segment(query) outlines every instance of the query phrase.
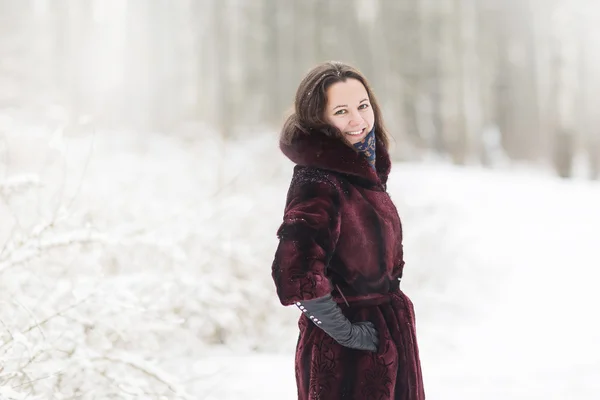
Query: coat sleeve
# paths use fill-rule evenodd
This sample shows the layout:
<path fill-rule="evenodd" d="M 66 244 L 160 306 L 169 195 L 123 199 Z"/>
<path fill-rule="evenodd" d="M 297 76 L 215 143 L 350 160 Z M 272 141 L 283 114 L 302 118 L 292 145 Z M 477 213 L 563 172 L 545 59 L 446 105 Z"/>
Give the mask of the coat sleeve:
<path fill-rule="evenodd" d="M 289 193 L 284 215 L 283 222 L 277 232 L 279 242 L 272 266 L 272 275 L 280 301 L 284 305 L 290 305 L 299 301 L 312 299 L 324 296 L 332 291 L 332 287 L 326 273 L 327 266 L 334 251 L 339 235 L 340 224 L 339 213 L 339 194 L 330 182 L 309 181 L 291 186 Z"/>

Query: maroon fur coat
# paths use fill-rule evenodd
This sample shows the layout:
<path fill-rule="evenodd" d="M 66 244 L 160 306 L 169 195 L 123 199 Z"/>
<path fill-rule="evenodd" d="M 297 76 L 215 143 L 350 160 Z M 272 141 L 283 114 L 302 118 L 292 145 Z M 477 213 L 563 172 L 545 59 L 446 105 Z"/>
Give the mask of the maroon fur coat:
<path fill-rule="evenodd" d="M 331 293 L 351 322 L 372 321 L 379 331 L 380 345 L 377 353 L 351 349 L 341 346 L 315 325 L 302 312 L 299 318 L 300 333 L 296 350 L 295 367 L 299 400 L 336 400 L 341 399 L 364 400 L 425 400 L 415 329 L 414 309 L 410 299 L 397 287 L 404 268 L 401 224 L 397 211 L 385 188 L 391 165 L 388 153 L 378 140 L 376 147 L 376 172 L 369 164 L 366 158 L 339 140 L 316 133 L 298 138 L 292 145 L 281 144 L 280 148 L 287 157 L 296 164 L 289 190 L 282 224 L 278 231 L 279 243 L 272 267 L 272 274 L 280 301 L 285 306 Z"/>

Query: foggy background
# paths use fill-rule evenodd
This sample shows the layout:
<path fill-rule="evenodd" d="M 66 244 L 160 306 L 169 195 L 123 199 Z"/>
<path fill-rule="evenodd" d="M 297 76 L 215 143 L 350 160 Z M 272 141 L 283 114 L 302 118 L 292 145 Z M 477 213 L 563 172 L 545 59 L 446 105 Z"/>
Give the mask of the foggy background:
<path fill-rule="evenodd" d="M 419 159 L 431 151 L 459 164 L 474 163 L 494 164 L 502 150 L 511 160 L 528 161 L 551 167 L 562 176 L 570 176 L 577 171 L 594 178 L 599 176 L 600 144 L 596 106 L 600 85 L 600 7 L 593 0 L 369 0 L 365 1 L 337 0 L 278 1 L 270 0 L 175 0 L 107 0 L 19 1 L 0 1 L 0 88 L 0 105 L 5 108 L 25 108 L 40 116 L 53 116 L 51 109 L 60 108 L 70 124 L 86 114 L 99 126 L 144 128 L 169 133 L 199 124 L 207 125 L 225 137 L 239 137 L 252 128 L 278 130 L 300 79 L 316 63 L 328 60 L 342 60 L 357 66 L 370 80 L 383 106 L 385 118 L 396 140 L 395 155 L 402 159 Z M 202 129 L 194 129 L 196 135 L 207 135 Z"/>
<path fill-rule="evenodd" d="M 298 312 L 279 305 L 270 273 L 292 165 L 278 150 L 278 135 L 301 78 L 315 64 L 332 59 L 359 67 L 373 86 L 392 137 L 393 168 L 387 187 L 403 221 L 406 265 L 403 289 L 415 304 L 426 393 L 431 400 L 596 399 L 600 396 L 600 329 L 595 322 L 599 258 L 596 227 L 600 225 L 600 113 L 600 4 L 591 0 L 0 0 L 0 400 L 133 399 L 231 400 L 240 398 L 295 399 L 294 364 Z"/>

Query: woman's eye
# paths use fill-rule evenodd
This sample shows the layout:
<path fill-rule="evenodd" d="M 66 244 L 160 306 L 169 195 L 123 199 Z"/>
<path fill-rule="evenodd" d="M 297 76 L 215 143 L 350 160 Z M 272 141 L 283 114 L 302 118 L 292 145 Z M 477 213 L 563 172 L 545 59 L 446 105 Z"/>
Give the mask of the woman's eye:
<path fill-rule="evenodd" d="M 338 110 L 337 113 L 336 111 L 334 115 L 343 115 L 341 114 L 346 112 L 346 110 L 341 109 L 343 110 Z"/>
<path fill-rule="evenodd" d="M 369 107 L 369 105 L 365 103 L 366 104 L 361 104 L 359 107 L 359 109 L 365 109 Z"/>

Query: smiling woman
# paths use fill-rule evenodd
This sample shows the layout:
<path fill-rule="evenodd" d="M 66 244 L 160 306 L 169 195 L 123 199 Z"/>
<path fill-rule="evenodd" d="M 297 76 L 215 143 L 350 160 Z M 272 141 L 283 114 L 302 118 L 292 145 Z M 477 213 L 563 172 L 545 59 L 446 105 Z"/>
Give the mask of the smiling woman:
<path fill-rule="evenodd" d="M 300 333 L 295 356 L 296 381 L 299 400 L 335 399 L 420 400 L 425 399 L 416 335 L 413 303 L 399 288 L 404 266 L 401 222 L 396 209 L 385 188 L 391 166 L 388 150 L 388 137 L 377 101 L 366 80 L 357 69 L 342 63 L 330 62 L 319 65 L 309 72 L 300 84 L 296 94 L 295 111 L 284 124 L 280 142 L 281 151 L 296 164 L 287 197 L 282 224 L 278 231 L 279 243 L 272 266 L 272 276 L 282 305 L 296 305 L 301 311 L 299 322 Z"/>

